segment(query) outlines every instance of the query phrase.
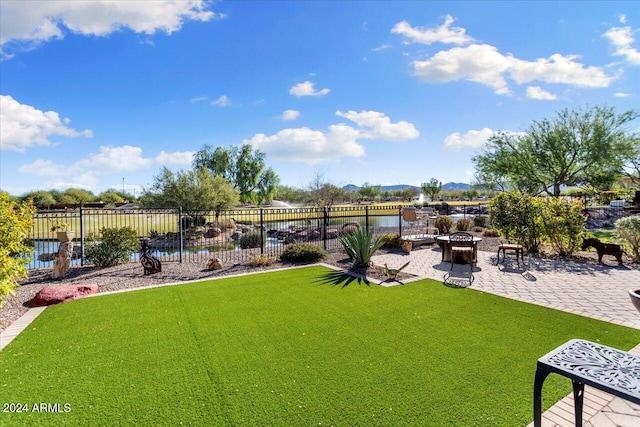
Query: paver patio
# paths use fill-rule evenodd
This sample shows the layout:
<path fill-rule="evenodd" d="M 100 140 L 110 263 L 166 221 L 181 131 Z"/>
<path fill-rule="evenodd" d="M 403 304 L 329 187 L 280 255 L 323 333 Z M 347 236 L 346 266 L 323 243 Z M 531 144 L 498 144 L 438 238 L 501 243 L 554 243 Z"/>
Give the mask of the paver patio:
<path fill-rule="evenodd" d="M 449 282 L 481 291 L 634 328 L 640 329 L 640 315 L 630 301 L 628 290 L 640 288 L 640 270 L 626 267 L 590 265 L 528 257 L 525 261 L 526 267 L 517 268 L 515 260 L 507 259 L 504 265 L 495 266 L 496 253 L 478 251 L 478 264 L 474 269 L 474 281 L 468 286 L 469 270 L 467 266 L 455 265 Z M 584 427 L 640 427 L 640 406 L 625 401 L 586 386 L 584 401 Z M 412 261 L 403 271 L 415 275 L 419 278 L 428 278 L 443 281 L 445 274 L 450 273 L 451 263 L 441 261 L 441 251 L 435 246 L 415 250 L 409 254 L 395 253 L 373 256 L 374 265 L 396 267 Z M 573 396 L 568 395 L 543 414 L 543 427 L 574 427 Z M 640 344 L 630 351 L 640 355 Z M 532 399 L 533 395 L 533 378 L 536 367 L 532 367 Z M 385 286 L 397 285 L 397 282 L 387 282 Z"/>

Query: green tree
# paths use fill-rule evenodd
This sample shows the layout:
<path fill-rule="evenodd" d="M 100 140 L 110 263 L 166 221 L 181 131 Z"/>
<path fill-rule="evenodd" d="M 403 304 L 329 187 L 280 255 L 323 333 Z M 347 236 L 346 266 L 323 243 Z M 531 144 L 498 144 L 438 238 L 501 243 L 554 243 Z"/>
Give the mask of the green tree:
<path fill-rule="evenodd" d="M 279 180 L 274 171 L 270 168 L 265 169 L 265 153 L 258 150 L 254 152 L 252 146 L 244 143 L 241 147 L 233 146 L 228 148 L 218 147 L 213 150 L 211 146 L 206 145 L 194 155 L 192 164 L 195 169 L 205 168 L 215 175 L 222 177 L 228 181 L 238 190 L 241 203 L 252 202 L 259 198 L 274 194 Z"/>
<path fill-rule="evenodd" d="M 431 178 L 429 182 L 422 183 L 421 188 L 423 193 L 429 197 L 431 201 L 435 201 L 442 190 L 442 183 L 435 178 Z"/>
<path fill-rule="evenodd" d="M 531 194 L 545 193 L 554 196 L 559 196 L 561 185 L 604 185 L 616 174 L 622 172 L 625 162 L 633 151 L 633 144 L 637 139 L 630 136 L 624 127 L 638 116 L 636 112 L 630 111 L 617 115 L 613 108 L 597 106 L 586 111 L 562 109 L 553 119 L 545 119 L 533 122 L 525 133 L 519 134 L 502 132 L 494 134 L 489 140 L 482 154 L 472 157 L 476 170 L 476 178 L 490 188 L 495 188 L 506 183 L 512 187 Z M 501 179 L 505 182 L 485 182 L 491 179 Z"/>
<path fill-rule="evenodd" d="M 276 197 L 280 200 L 292 203 L 301 203 L 306 201 L 308 197 L 306 191 L 302 189 L 292 187 L 283 185 L 278 185 L 276 189 Z"/>
<path fill-rule="evenodd" d="M 308 195 L 310 202 L 319 207 L 330 207 L 337 201 L 347 199 L 347 191 L 333 184 L 323 181 L 324 172 L 316 172 L 314 179 L 309 186 Z"/>
<path fill-rule="evenodd" d="M 4 305 L 5 296 L 12 294 L 18 286 L 17 279 L 27 276 L 26 264 L 30 261 L 27 255 L 33 251 L 33 247 L 27 244 L 27 237 L 32 227 L 32 218 L 35 211 L 31 203 L 23 202 L 18 204 L 10 198 L 9 194 L 5 192 L 0 192 L 0 308 Z"/>
<path fill-rule="evenodd" d="M 185 210 L 222 210 L 231 208 L 237 205 L 239 201 L 238 191 L 226 180 L 219 176 L 215 176 L 204 168 L 174 173 L 164 166 L 161 173 L 154 177 L 154 183 L 150 190 L 145 190 L 140 200 L 144 206 L 154 208 L 181 207 Z"/>
<path fill-rule="evenodd" d="M 50 192 L 43 190 L 38 191 L 30 192 L 23 195 L 20 198 L 21 201 L 26 202 L 30 201 L 36 206 L 40 206 L 47 207 L 51 205 L 56 204 L 56 200 L 54 196 Z"/>
<path fill-rule="evenodd" d="M 82 204 L 95 201 L 96 199 L 95 195 L 90 191 L 82 189 L 73 188 L 69 188 L 63 192 L 61 198 L 60 203 L 71 204 Z"/>
<path fill-rule="evenodd" d="M 380 186 L 371 185 L 367 181 L 358 189 L 357 193 L 364 199 L 373 201 L 380 197 L 382 193 Z"/>
<path fill-rule="evenodd" d="M 97 200 L 109 204 L 115 203 L 124 202 L 125 200 L 122 196 L 115 191 L 111 189 L 101 193 L 97 196 Z"/>
<path fill-rule="evenodd" d="M 99 201 L 107 203 L 135 202 L 136 198 L 133 194 L 121 191 L 114 188 L 110 188 L 100 194 L 95 198 Z"/>

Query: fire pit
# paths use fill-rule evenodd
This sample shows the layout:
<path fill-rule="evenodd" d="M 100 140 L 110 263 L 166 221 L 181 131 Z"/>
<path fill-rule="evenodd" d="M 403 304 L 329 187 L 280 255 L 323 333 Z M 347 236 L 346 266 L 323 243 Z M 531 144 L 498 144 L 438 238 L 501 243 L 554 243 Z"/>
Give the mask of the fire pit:
<path fill-rule="evenodd" d="M 636 309 L 640 312 L 640 290 L 629 290 L 629 294 L 632 302 Z"/>

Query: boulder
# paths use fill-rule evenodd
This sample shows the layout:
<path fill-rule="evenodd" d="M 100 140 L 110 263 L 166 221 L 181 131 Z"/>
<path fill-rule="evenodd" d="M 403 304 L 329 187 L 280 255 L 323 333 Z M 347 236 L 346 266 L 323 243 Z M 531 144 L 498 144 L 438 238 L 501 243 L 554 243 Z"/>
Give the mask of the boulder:
<path fill-rule="evenodd" d="M 41 307 L 70 301 L 90 295 L 98 292 L 98 285 L 67 285 L 65 286 L 49 286 L 42 289 L 30 302 L 30 307 Z"/>
<path fill-rule="evenodd" d="M 206 238 L 215 238 L 219 236 L 222 232 L 222 230 L 218 227 L 213 227 L 208 229 L 207 229 L 203 236 Z"/>

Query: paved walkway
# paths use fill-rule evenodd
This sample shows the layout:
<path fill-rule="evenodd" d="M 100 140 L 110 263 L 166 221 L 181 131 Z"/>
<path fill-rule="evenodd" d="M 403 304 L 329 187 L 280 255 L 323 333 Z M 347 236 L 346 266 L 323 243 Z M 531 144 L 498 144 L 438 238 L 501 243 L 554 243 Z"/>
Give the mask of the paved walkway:
<path fill-rule="evenodd" d="M 530 258 L 526 260 L 526 268 L 518 268 L 514 259 L 507 258 L 505 265 L 495 266 L 495 253 L 479 252 L 477 265 L 474 269 L 474 279 L 470 288 L 522 301 L 598 319 L 612 323 L 640 329 L 640 315 L 631 302 L 627 290 L 640 288 L 640 270 L 633 270 L 626 267 L 586 265 L 559 261 Z M 398 268 L 410 259 L 411 263 L 402 271 L 418 276 L 443 281 L 446 274 L 452 273 L 446 281 L 462 286 L 469 286 L 469 266 L 456 264 L 450 273 L 451 263 L 441 261 L 441 252 L 437 246 L 418 249 L 409 254 L 391 253 L 372 257 L 374 264 Z M 640 407 L 592 388 L 585 387 L 584 427 L 640 427 Z M 543 414 L 543 427 L 565 427 L 574 426 L 573 398 L 570 394 Z M 640 344 L 630 352 L 640 354 Z M 382 284 L 391 286 L 398 283 L 390 282 Z"/>

